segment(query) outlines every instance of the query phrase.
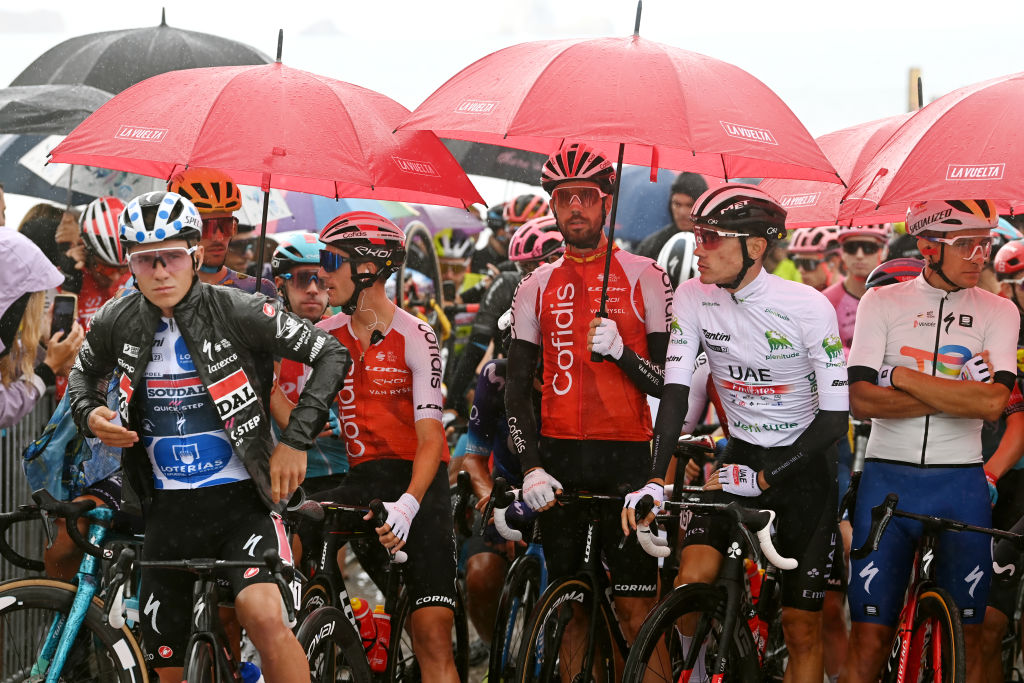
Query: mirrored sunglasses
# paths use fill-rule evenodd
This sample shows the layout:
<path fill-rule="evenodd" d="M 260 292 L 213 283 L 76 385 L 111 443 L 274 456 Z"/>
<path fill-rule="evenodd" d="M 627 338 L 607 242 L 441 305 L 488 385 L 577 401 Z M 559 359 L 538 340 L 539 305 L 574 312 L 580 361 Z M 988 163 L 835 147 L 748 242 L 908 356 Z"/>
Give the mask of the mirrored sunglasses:
<path fill-rule="evenodd" d="M 724 244 L 726 238 L 746 238 L 751 236 L 747 234 L 735 232 L 721 231 L 705 226 L 694 226 L 694 234 L 697 245 L 709 251 L 716 250 Z"/>
<path fill-rule="evenodd" d="M 322 281 L 317 273 L 312 271 L 301 271 L 301 272 L 281 274 L 281 276 L 285 281 L 293 284 L 298 288 L 304 290 L 308 288 L 311 282 L 315 282 L 319 290 L 326 290 L 326 284 Z"/>
<path fill-rule="evenodd" d="M 327 250 L 320 250 L 320 266 L 327 272 L 336 272 L 345 262 L 353 262 L 352 258 Z"/>
<path fill-rule="evenodd" d="M 167 272 L 174 273 L 194 269 L 192 255 L 197 248 L 193 246 L 189 248 L 177 247 L 151 250 L 133 253 L 129 257 L 129 264 L 135 277 L 152 275 L 160 264 Z"/>
<path fill-rule="evenodd" d="M 552 193 L 552 200 L 555 205 L 561 207 L 570 207 L 574 201 L 578 202 L 582 208 L 591 208 L 597 205 L 606 195 L 596 188 L 592 187 L 563 187 L 556 187 Z"/>
<path fill-rule="evenodd" d="M 236 233 L 236 223 L 234 217 L 230 216 L 210 218 L 202 219 L 202 238 L 207 239 L 212 238 L 215 233 L 230 237 Z"/>

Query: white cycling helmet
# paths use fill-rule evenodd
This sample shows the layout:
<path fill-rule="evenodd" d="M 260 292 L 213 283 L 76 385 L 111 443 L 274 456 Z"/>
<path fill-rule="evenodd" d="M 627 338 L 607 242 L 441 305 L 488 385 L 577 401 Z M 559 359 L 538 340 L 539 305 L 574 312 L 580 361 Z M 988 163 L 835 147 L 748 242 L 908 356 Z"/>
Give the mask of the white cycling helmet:
<path fill-rule="evenodd" d="M 674 288 L 684 281 L 698 275 L 697 260 L 694 254 L 696 246 L 696 240 L 694 234 L 688 231 L 683 231 L 674 235 L 667 241 L 658 254 L 657 263 L 668 274 Z"/>
<path fill-rule="evenodd" d="M 968 229 L 983 228 L 990 230 L 998 226 L 998 215 L 994 203 L 989 200 L 929 200 L 911 204 L 907 212 L 907 233 L 915 236 L 925 231 L 940 232 L 951 232 Z"/>
<path fill-rule="evenodd" d="M 140 244 L 155 243 L 173 239 L 200 240 L 202 231 L 202 221 L 198 211 L 191 201 L 176 193 L 170 192 L 156 191 L 141 195 L 131 200 L 121 214 L 119 225 L 120 240 L 126 244 Z"/>
<path fill-rule="evenodd" d="M 813 228 L 803 228 L 793 230 L 788 250 L 791 254 L 822 253 L 828 250 L 830 245 L 837 241 L 841 230 L 836 226 L 821 226 Z"/>

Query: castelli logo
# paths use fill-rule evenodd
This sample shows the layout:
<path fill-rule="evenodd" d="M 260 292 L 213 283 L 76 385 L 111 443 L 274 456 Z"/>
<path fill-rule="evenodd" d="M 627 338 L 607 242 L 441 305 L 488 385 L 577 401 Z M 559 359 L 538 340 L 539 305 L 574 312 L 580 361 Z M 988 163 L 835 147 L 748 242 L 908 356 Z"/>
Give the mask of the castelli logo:
<path fill-rule="evenodd" d="M 772 145 L 778 144 L 770 130 L 762 128 L 721 121 L 719 122 L 728 136 L 748 141 L 759 142 Z"/>
<path fill-rule="evenodd" d="M 493 113 L 500 102 L 494 101 L 485 101 L 469 99 L 460 102 L 456 107 L 454 111 L 457 113 L 470 114 L 476 114 L 487 115 Z"/>
<path fill-rule="evenodd" d="M 812 192 L 814 193 L 791 194 L 780 197 L 779 204 L 786 209 L 814 206 L 820 197 L 820 192 Z"/>
<path fill-rule="evenodd" d="M 120 139 L 126 139 L 138 141 L 155 142 L 160 142 L 167 136 L 168 129 L 121 125 L 114 137 Z"/>
<path fill-rule="evenodd" d="M 426 176 L 439 177 L 439 173 L 435 169 L 431 163 L 424 161 L 413 160 L 392 156 L 393 160 L 400 170 L 407 173 L 412 173 Z"/>
<path fill-rule="evenodd" d="M 273 306 L 268 303 L 263 303 L 263 311 L 266 316 L 273 318 L 276 313 Z"/>
<path fill-rule="evenodd" d="M 173 654 L 173 649 L 167 646 L 162 646 L 158 648 L 158 653 L 160 657 L 165 659 L 170 658 Z"/>
<path fill-rule="evenodd" d="M 975 164 L 971 165 L 951 164 L 947 166 L 946 180 L 1003 180 L 1005 168 L 1005 163 L 997 163 L 995 164 Z"/>
<path fill-rule="evenodd" d="M 259 573 L 259 569 L 256 567 L 251 567 L 246 569 L 243 575 L 245 579 L 249 579 L 255 577 Z"/>

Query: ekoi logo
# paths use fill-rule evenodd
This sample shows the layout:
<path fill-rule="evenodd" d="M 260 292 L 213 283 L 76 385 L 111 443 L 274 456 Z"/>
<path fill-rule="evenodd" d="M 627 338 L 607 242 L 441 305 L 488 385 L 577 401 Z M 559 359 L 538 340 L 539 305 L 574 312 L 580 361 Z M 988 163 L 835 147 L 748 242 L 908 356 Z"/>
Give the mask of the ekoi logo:
<path fill-rule="evenodd" d="M 963 346 L 950 344 L 939 347 L 938 351 L 933 355 L 932 351 L 916 348 L 908 345 L 901 347 L 900 354 L 914 360 L 918 371 L 925 372 L 929 371 L 927 364 L 934 363 L 936 371 L 950 377 L 957 377 L 964 363 L 974 355 L 969 349 Z"/>
<path fill-rule="evenodd" d="M 772 134 L 770 130 L 762 128 L 721 121 L 719 122 L 728 136 L 743 140 L 763 143 L 777 146 L 777 141 Z"/>

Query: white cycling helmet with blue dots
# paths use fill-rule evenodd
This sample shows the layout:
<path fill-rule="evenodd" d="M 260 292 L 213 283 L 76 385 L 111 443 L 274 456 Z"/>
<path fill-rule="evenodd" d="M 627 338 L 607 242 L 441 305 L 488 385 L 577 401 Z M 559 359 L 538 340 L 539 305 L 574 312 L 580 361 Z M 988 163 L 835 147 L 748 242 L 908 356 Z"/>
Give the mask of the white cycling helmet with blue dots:
<path fill-rule="evenodd" d="M 198 241 L 202 233 L 202 221 L 198 211 L 191 201 L 176 193 L 160 191 L 155 191 L 138 196 L 129 202 L 122 213 L 119 221 L 120 239 L 127 244 L 144 244 L 155 243 L 173 239 L 184 239 Z"/>

